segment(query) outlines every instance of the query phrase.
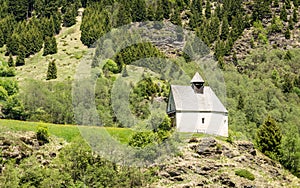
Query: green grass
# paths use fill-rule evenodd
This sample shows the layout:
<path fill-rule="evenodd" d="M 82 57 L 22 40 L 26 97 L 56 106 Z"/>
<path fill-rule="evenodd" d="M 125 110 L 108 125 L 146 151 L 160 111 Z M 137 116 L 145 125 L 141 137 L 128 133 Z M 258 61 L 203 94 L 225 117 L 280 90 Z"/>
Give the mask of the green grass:
<path fill-rule="evenodd" d="M 53 124 L 38 122 L 30 122 L 11 120 L 0 120 L 0 134 L 1 132 L 14 131 L 32 131 L 36 132 L 39 125 L 40 125 L 48 127 L 49 133 L 54 136 L 62 138 L 69 142 L 76 138 L 81 137 L 80 131 L 77 125 L 63 125 Z M 107 128 L 99 127 L 85 126 L 87 127 L 81 127 L 81 128 L 100 130 L 107 131 L 110 135 L 118 140 L 122 143 L 128 143 L 129 140 L 134 131 L 130 129 L 123 128 L 105 127 Z"/>
<path fill-rule="evenodd" d="M 235 175 L 248 179 L 252 181 L 255 180 L 255 177 L 252 173 L 245 169 L 239 169 L 235 171 Z"/>

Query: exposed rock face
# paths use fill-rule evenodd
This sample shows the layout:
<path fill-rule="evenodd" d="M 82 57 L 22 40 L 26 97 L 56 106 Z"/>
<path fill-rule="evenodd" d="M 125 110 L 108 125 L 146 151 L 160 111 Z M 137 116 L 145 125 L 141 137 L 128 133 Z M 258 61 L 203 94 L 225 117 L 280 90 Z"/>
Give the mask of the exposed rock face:
<path fill-rule="evenodd" d="M 37 160 L 43 165 L 48 165 L 52 159 L 56 157 L 59 151 L 65 144 L 65 142 L 61 142 L 53 138 L 50 144 L 40 145 L 35 132 L 4 132 L 0 138 L 0 158 L 2 162 L 0 165 L 0 174 L 3 168 L 2 164 L 7 160 L 16 159 L 16 164 L 20 164 L 22 160 L 33 155 L 36 156 Z"/>
<path fill-rule="evenodd" d="M 212 137 L 208 137 L 206 138 L 193 138 L 189 140 L 187 145 L 182 150 L 183 155 L 180 157 L 172 158 L 169 163 L 159 167 L 160 169 L 158 175 L 161 179 L 152 186 L 157 187 L 226 187 L 243 187 L 247 188 L 256 187 L 300 187 L 300 180 L 291 175 L 279 164 L 266 157 L 255 149 L 251 142 L 242 141 L 238 141 L 232 144 L 218 140 Z M 239 169 L 245 169 L 252 173 L 255 177 L 254 181 L 235 175 L 235 171 Z"/>

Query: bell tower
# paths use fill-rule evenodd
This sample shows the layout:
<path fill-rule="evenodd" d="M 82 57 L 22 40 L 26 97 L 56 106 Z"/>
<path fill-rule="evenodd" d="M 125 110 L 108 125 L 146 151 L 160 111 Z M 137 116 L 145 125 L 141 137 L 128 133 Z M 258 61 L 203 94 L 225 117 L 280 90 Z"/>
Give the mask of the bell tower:
<path fill-rule="evenodd" d="M 204 94 L 204 84 L 205 82 L 198 72 L 196 72 L 190 83 L 192 84 L 192 87 L 196 95 L 197 94 Z"/>

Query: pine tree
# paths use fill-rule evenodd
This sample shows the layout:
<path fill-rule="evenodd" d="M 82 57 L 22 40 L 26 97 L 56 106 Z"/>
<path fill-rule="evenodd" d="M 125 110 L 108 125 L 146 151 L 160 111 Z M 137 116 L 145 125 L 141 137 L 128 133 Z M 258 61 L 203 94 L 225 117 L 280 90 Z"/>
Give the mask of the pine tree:
<path fill-rule="evenodd" d="M 149 5 L 147 9 L 147 19 L 150 21 L 154 21 L 155 19 L 155 10 L 153 5 Z"/>
<path fill-rule="evenodd" d="M 145 0 L 134 0 L 132 3 L 132 21 L 135 22 L 142 22 L 146 20 L 146 4 Z"/>
<path fill-rule="evenodd" d="M 229 34 L 229 26 L 227 16 L 224 16 L 222 21 L 222 25 L 220 38 L 223 40 L 226 40 Z"/>
<path fill-rule="evenodd" d="M 288 21 L 287 15 L 286 6 L 284 5 L 281 10 L 280 15 L 280 19 L 282 19 L 284 21 Z"/>
<path fill-rule="evenodd" d="M 294 24 L 292 18 L 290 17 L 288 21 L 288 28 L 291 30 L 295 29 L 294 28 Z"/>
<path fill-rule="evenodd" d="M 211 16 L 211 5 L 209 1 L 206 1 L 205 14 L 205 16 L 208 20 Z"/>
<path fill-rule="evenodd" d="M 271 1 L 269 2 L 270 1 L 258 0 L 254 0 L 253 11 L 252 15 L 252 19 L 253 21 L 262 20 L 264 18 L 269 18 L 271 16 L 271 12 L 270 5 Z"/>
<path fill-rule="evenodd" d="M 25 58 L 26 48 L 22 45 L 21 45 L 18 50 L 18 55 L 16 59 L 16 66 L 20 66 L 25 65 Z"/>
<path fill-rule="evenodd" d="M 287 9 L 291 9 L 291 4 L 290 0 L 285 0 L 284 3 L 285 4 Z"/>
<path fill-rule="evenodd" d="M 57 53 L 57 45 L 56 40 L 54 36 L 50 37 L 46 37 L 45 39 L 44 46 L 44 51 L 43 56 L 50 55 L 48 54 L 53 54 Z"/>
<path fill-rule="evenodd" d="M 5 42 L 4 37 L 4 35 L 0 27 L 0 48 L 4 46 Z"/>
<path fill-rule="evenodd" d="M 11 53 L 9 54 L 8 65 L 10 67 L 14 67 L 15 66 L 13 58 Z"/>
<path fill-rule="evenodd" d="M 164 12 L 162 2 L 163 4 L 162 0 L 158 0 L 157 2 L 156 11 L 155 16 L 156 14 L 156 21 L 162 21 L 164 18 Z"/>
<path fill-rule="evenodd" d="M 279 8 L 279 0 L 274 0 L 273 6 L 277 8 L 278 6 Z"/>
<path fill-rule="evenodd" d="M 117 27 L 118 27 L 129 24 L 132 20 L 131 15 L 131 9 L 129 5 L 129 1 L 128 3 L 126 0 L 122 0 L 124 1 L 120 1 L 123 3 L 119 6 L 119 9 L 117 15 Z"/>
<path fill-rule="evenodd" d="M 280 147 L 281 143 L 282 135 L 280 128 L 273 119 L 269 116 L 268 117 L 262 126 L 258 129 L 256 139 L 257 144 L 261 152 L 271 157 L 274 157 L 274 155 L 279 155 L 280 151 Z"/>
<path fill-rule="evenodd" d="M 297 23 L 298 21 L 298 15 L 297 10 L 295 7 L 293 11 L 293 15 L 292 19 L 294 23 Z"/>
<path fill-rule="evenodd" d="M 170 21 L 174 24 L 180 26 L 182 26 L 182 24 L 180 16 L 180 10 L 179 9 L 175 9 L 171 16 L 171 20 Z"/>
<path fill-rule="evenodd" d="M 285 37 L 286 39 L 290 39 L 291 37 L 290 29 L 288 28 L 287 28 L 285 33 Z"/>
<path fill-rule="evenodd" d="M 297 9 L 299 6 L 299 0 L 293 0 L 294 7 Z"/>
<path fill-rule="evenodd" d="M 234 65 L 237 66 L 238 64 L 238 60 L 236 52 L 234 51 L 232 59 Z"/>
<path fill-rule="evenodd" d="M 51 61 L 50 60 L 48 67 L 47 75 L 46 80 L 56 79 L 57 77 L 57 68 L 55 63 L 55 59 Z"/>
<path fill-rule="evenodd" d="M 169 19 L 170 17 L 171 9 L 170 8 L 170 4 L 169 0 L 162 0 L 162 6 L 164 11 L 163 15 L 165 19 Z"/>
<path fill-rule="evenodd" d="M 63 20 L 63 24 L 65 27 L 69 27 L 75 24 L 76 24 L 76 20 L 77 12 L 76 8 L 73 6 L 75 5 L 68 7 L 65 14 L 64 13 Z"/>

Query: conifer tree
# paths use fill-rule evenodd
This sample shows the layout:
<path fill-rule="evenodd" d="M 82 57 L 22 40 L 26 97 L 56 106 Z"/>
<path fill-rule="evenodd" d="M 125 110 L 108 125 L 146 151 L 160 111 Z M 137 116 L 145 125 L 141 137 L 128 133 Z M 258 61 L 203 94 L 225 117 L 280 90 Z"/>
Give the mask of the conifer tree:
<path fill-rule="evenodd" d="M 170 16 L 171 10 L 170 12 L 171 8 L 170 10 L 170 4 L 169 0 L 162 0 L 162 8 L 164 11 L 163 15 L 165 19 L 169 19 L 170 17 Z"/>
<path fill-rule="evenodd" d="M 299 6 L 299 0 L 293 0 L 294 8 L 296 8 L 296 10 Z"/>
<path fill-rule="evenodd" d="M 287 28 L 285 33 L 285 37 L 286 39 L 290 39 L 291 37 L 290 29 L 288 28 Z"/>
<path fill-rule="evenodd" d="M 211 16 L 211 5 L 209 1 L 206 1 L 205 14 L 205 16 L 208 20 Z"/>
<path fill-rule="evenodd" d="M 292 18 L 290 17 L 288 21 L 288 28 L 291 30 L 295 29 L 294 28 L 294 24 Z"/>
<path fill-rule="evenodd" d="M 284 21 L 288 21 L 287 15 L 286 6 L 284 5 L 281 10 L 280 15 L 280 19 L 282 19 Z"/>
<path fill-rule="evenodd" d="M 10 67 L 14 67 L 15 66 L 13 58 L 11 53 L 9 54 L 8 65 Z"/>
<path fill-rule="evenodd" d="M 132 20 L 131 15 L 131 9 L 129 5 L 129 2 L 125 1 L 127 0 L 122 0 L 121 3 L 123 4 L 120 4 L 119 9 L 117 15 L 117 27 L 118 27 L 129 24 Z"/>
<path fill-rule="evenodd" d="M 257 132 L 257 136 L 256 138 L 257 144 L 260 150 L 263 153 L 271 157 L 274 157 L 274 153 L 275 155 L 279 155 L 280 151 L 280 147 L 281 143 L 282 135 L 280 128 L 276 123 L 275 120 L 268 116 L 268 117 L 258 130 Z"/>
<path fill-rule="evenodd" d="M 154 21 L 155 19 L 155 10 L 153 5 L 149 5 L 147 9 L 147 19 L 150 21 Z"/>
<path fill-rule="evenodd" d="M 57 68 L 55 63 L 55 59 L 51 61 L 50 60 L 48 67 L 47 75 L 46 80 L 56 79 L 57 77 Z"/>
<path fill-rule="evenodd" d="M 157 2 L 156 11 L 155 16 L 156 14 L 156 21 L 162 21 L 164 19 L 164 15 L 163 4 L 162 6 L 163 1 L 162 0 L 158 0 Z"/>
<path fill-rule="evenodd" d="M 44 46 L 44 51 L 43 56 L 50 55 L 48 54 L 53 54 L 57 53 L 57 45 L 56 40 L 54 36 L 50 37 L 46 37 L 45 39 Z"/>
<path fill-rule="evenodd" d="M 293 13 L 293 17 L 292 18 L 293 22 L 297 23 L 298 21 L 298 15 L 297 10 L 298 9 L 294 8 Z"/>
<path fill-rule="evenodd" d="M 0 48 L 3 47 L 4 43 L 5 45 L 4 35 L 1 28 L 0 29 Z"/>
<path fill-rule="evenodd" d="M 145 0 L 136 0 L 132 1 L 132 21 L 135 22 L 141 22 L 146 20 L 146 4 Z"/>
<path fill-rule="evenodd" d="M 20 66 L 25 65 L 25 58 L 26 48 L 22 45 L 21 44 L 18 50 L 18 55 L 16 59 L 16 66 Z"/>
<path fill-rule="evenodd" d="M 279 8 L 279 0 L 274 0 L 273 6 L 277 8 L 278 6 Z"/>
<path fill-rule="evenodd" d="M 227 16 L 224 16 L 222 22 L 221 33 L 220 37 L 222 40 L 226 40 L 229 34 L 229 26 Z"/>
<path fill-rule="evenodd" d="M 77 12 L 76 8 L 73 6 L 75 5 L 68 7 L 67 6 L 66 12 L 63 17 L 63 25 L 67 27 L 69 27 L 75 24 L 76 24 L 76 20 Z"/>
<path fill-rule="evenodd" d="M 178 9 L 174 9 L 174 11 L 171 16 L 171 20 L 170 21 L 174 24 L 180 26 L 182 26 L 182 24 L 180 16 L 180 10 Z"/>
<path fill-rule="evenodd" d="M 287 9 L 291 9 L 291 4 L 290 0 L 285 0 L 284 3 L 285 4 Z"/>

